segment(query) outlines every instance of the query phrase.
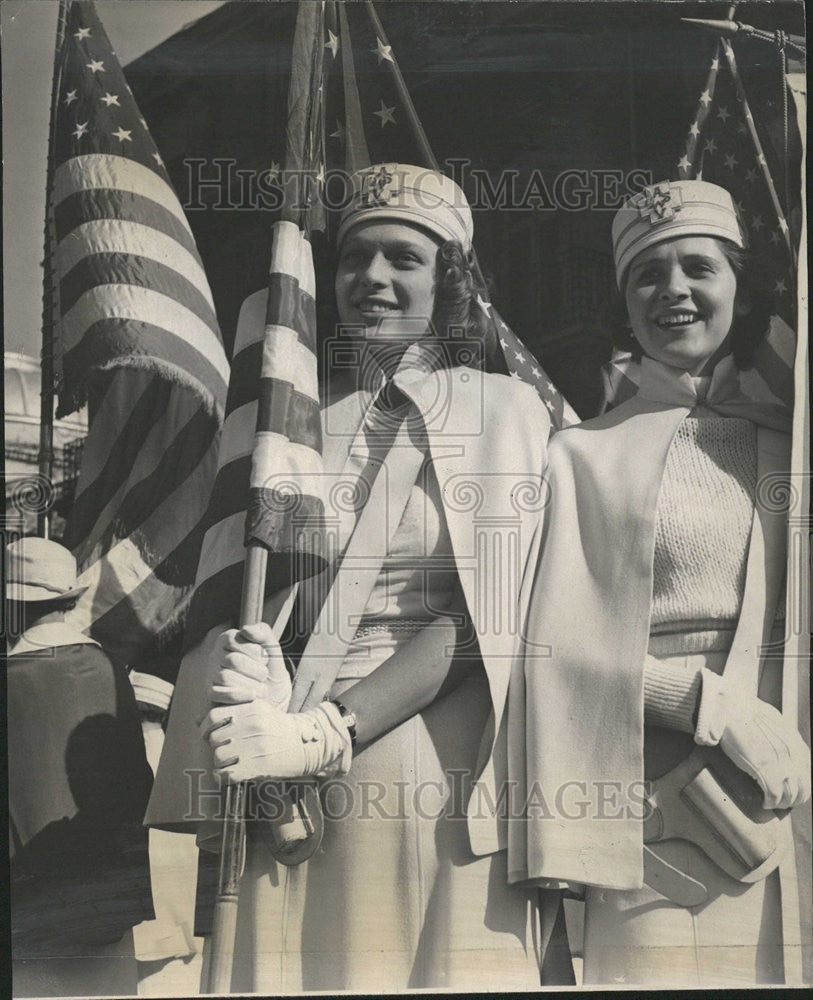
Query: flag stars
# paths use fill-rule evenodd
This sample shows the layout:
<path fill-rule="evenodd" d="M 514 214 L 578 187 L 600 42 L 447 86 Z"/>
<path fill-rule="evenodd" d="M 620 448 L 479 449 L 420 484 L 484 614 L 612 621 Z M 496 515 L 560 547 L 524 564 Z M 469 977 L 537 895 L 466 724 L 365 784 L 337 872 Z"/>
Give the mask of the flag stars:
<path fill-rule="evenodd" d="M 164 162 L 160 154 L 155 150 L 151 155 L 154 160 L 158 166 L 163 166 Z"/>
<path fill-rule="evenodd" d="M 114 137 L 118 138 L 120 142 L 131 141 L 131 130 L 125 130 L 120 126 L 117 131 L 111 133 Z"/>
<path fill-rule="evenodd" d="M 394 62 L 390 45 L 385 45 L 380 38 L 376 37 L 376 48 L 369 50 L 377 56 L 378 63 L 379 67 L 383 61 Z"/>
<path fill-rule="evenodd" d="M 342 122 L 336 120 L 336 130 L 330 134 L 330 137 L 338 140 L 343 146 L 345 142 L 345 127 Z"/>
<path fill-rule="evenodd" d="M 745 122 L 739 122 L 737 128 L 737 133 L 743 135 L 747 134 L 747 127 Z"/>
<path fill-rule="evenodd" d="M 751 168 L 746 171 L 746 181 L 753 184 L 756 180 L 758 175 L 756 169 Z"/>
<path fill-rule="evenodd" d="M 339 41 L 338 36 L 333 33 L 332 31 L 328 30 L 328 41 L 326 42 L 324 47 L 330 50 L 333 58 L 337 57 L 339 46 Z"/>
<path fill-rule="evenodd" d="M 540 378 L 541 374 L 541 370 L 536 366 L 531 367 L 531 375 L 535 378 Z"/>
<path fill-rule="evenodd" d="M 733 154 L 724 156 L 726 168 L 733 170 L 738 162 Z"/>
<path fill-rule="evenodd" d="M 780 279 L 775 282 L 774 290 L 776 294 L 781 295 L 788 291 L 784 280 Z"/>
<path fill-rule="evenodd" d="M 717 115 L 724 123 L 731 115 L 725 106 L 721 106 L 718 110 Z"/>
<path fill-rule="evenodd" d="M 706 107 L 710 104 L 711 100 L 711 96 L 709 90 L 704 90 L 700 98 L 700 102 Z"/>
<path fill-rule="evenodd" d="M 699 135 L 700 129 L 697 121 L 693 121 L 689 131 L 691 135 L 695 138 Z"/>
<path fill-rule="evenodd" d="M 489 315 L 491 307 L 491 304 L 484 299 L 481 293 L 478 293 L 476 299 L 476 303 L 485 315 Z M 504 347 L 506 346 L 504 341 L 501 339 L 500 343 Z"/>
<path fill-rule="evenodd" d="M 373 112 L 374 115 L 380 118 L 382 128 L 389 122 L 397 124 L 394 116 L 395 106 L 390 107 L 386 106 L 382 98 L 380 101 L 380 110 Z"/>
<path fill-rule="evenodd" d="M 106 92 L 100 99 L 108 107 L 114 105 L 120 108 L 119 100 L 118 96 Z"/>
<path fill-rule="evenodd" d="M 103 61 L 95 60 L 90 60 L 92 61 L 85 66 L 92 72 L 104 72 L 104 65 Z"/>
<path fill-rule="evenodd" d="M 758 161 L 761 166 L 767 166 L 765 157 L 763 153 L 760 153 L 757 158 Z"/>
<path fill-rule="evenodd" d="M 73 89 L 75 90 L 68 91 L 65 96 L 64 105 L 68 106 L 78 99 L 77 89 Z"/>
<path fill-rule="evenodd" d="M 751 224 L 752 228 L 758 233 L 764 225 L 764 223 L 760 216 L 754 214 Z"/>
<path fill-rule="evenodd" d="M 515 351 L 514 354 L 514 358 L 521 364 L 525 362 L 525 356 L 521 352 Z"/>
<path fill-rule="evenodd" d="M 80 139 L 86 132 L 89 124 L 86 120 L 86 122 L 82 123 L 77 122 L 76 127 L 72 134 L 76 139 Z"/>
<path fill-rule="evenodd" d="M 770 235 L 771 243 L 775 245 L 779 244 L 781 237 L 779 231 L 773 230 Z"/>
<path fill-rule="evenodd" d="M 707 140 L 704 146 L 704 151 L 712 155 L 716 150 L 716 144 L 715 139 L 711 138 Z"/>
<path fill-rule="evenodd" d="M 690 165 L 690 161 L 688 155 L 684 153 L 683 157 L 680 160 L 678 165 L 681 170 L 688 172 Z"/>
<path fill-rule="evenodd" d="M 711 64 L 711 68 L 714 70 L 718 70 L 719 68 L 719 61 L 718 56 L 717 58 L 716 55 Z"/>
<path fill-rule="evenodd" d="M 780 228 L 783 234 L 787 234 L 789 230 L 788 231 L 788 226 L 786 221 L 783 217 L 779 222 Z"/>
<path fill-rule="evenodd" d="M 544 404 L 551 413 L 555 412 L 554 411 L 554 406 L 551 400 L 545 398 L 544 403 Z"/>
<path fill-rule="evenodd" d="M 91 30 L 86 27 L 81 27 L 74 35 L 75 38 L 80 41 L 91 37 Z"/>

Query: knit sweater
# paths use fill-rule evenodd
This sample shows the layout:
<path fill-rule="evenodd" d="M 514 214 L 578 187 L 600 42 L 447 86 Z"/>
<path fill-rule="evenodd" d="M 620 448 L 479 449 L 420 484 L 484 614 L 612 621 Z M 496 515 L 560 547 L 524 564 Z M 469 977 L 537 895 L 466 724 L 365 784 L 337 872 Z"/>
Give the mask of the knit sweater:
<path fill-rule="evenodd" d="M 725 648 L 733 639 L 743 595 L 756 480 L 756 429 L 749 420 L 720 417 L 701 405 L 681 423 L 668 455 L 658 505 L 655 542 L 650 654 L 657 651 L 658 639 L 679 632 L 685 637 L 687 652 Z M 644 678 L 645 722 L 693 732 L 693 717 L 700 688 L 700 674 L 667 665 L 648 655 Z"/>

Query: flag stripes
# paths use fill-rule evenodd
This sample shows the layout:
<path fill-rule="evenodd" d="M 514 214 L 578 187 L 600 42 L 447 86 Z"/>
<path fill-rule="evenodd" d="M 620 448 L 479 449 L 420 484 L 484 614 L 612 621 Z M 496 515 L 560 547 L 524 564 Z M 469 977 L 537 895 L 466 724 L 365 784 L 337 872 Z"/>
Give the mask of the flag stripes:
<path fill-rule="evenodd" d="M 155 657 L 179 631 L 192 589 L 203 534 L 205 509 L 214 475 L 229 374 L 212 297 L 192 231 L 92 4 L 72 3 L 61 58 L 60 88 L 56 96 L 54 157 L 49 174 L 49 215 L 53 220 L 54 241 L 48 263 L 48 277 L 55 289 L 52 316 L 61 416 L 92 398 L 91 423 L 66 540 L 76 554 L 82 585 L 89 587 L 72 614 L 72 622 L 97 638 L 114 658 L 131 665 Z"/>
<path fill-rule="evenodd" d="M 247 297 L 239 315 L 218 470 L 210 499 L 200 563 L 184 641 L 189 650 L 212 626 L 235 616 L 239 607 L 245 547 L 249 538 L 258 538 L 269 550 L 269 573 L 277 589 L 291 581 L 292 560 L 310 548 L 303 541 L 323 516 L 323 503 L 315 485 L 321 483 L 321 425 L 316 354 L 315 278 L 309 242 L 295 223 L 283 220 L 275 224 L 268 287 Z"/>
<path fill-rule="evenodd" d="M 95 221 L 112 220 L 146 226 L 153 234 L 167 236 L 201 263 L 191 232 L 178 219 L 175 215 L 151 199 L 134 193 L 105 189 L 102 190 L 78 191 L 67 197 L 55 207 L 55 227 L 57 240 L 61 241 L 81 225 Z"/>

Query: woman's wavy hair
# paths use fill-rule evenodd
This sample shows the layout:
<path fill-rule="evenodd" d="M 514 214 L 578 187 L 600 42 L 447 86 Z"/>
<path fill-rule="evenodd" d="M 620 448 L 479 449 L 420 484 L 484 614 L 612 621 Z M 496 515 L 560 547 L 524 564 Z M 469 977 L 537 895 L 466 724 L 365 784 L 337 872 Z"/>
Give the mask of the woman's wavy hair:
<path fill-rule="evenodd" d="M 478 293 L 488 294 L 487 289 L 479 286 L 475 275 L 472 252 L 466 253 L 458 241 L 448 240 L 439 247 L 436 259 L 436 286 L 432 322 L 434 337 L 443 342 L 445 359 L 449 367 L 463 365 L 487 371 L 505 371 L 505 366 L 498 344 L 495 325 L 478 303 Z"/>
<path fill-rule="evenodd" d="M 769 330 L 771 316 L 775 311 L 775 296 L 766 277 L 772 273 L 765 255 L 748 248 L 742 249 L 726 240 L 717 240 L 736 277 L 738 292 L 750 308 L 744 315 L 735 317 L 732 329 L 732 354 L 737 369 L 744 370 L 752 367 L 757 349 Z M 631 352 L 636 361 L 641 359 L 642 351 L 631 330 L 625 302 L 626 274 L 621 289 L 617 291 L 605 315 L 605 324 L 611 335 L 614 346 Z"/>

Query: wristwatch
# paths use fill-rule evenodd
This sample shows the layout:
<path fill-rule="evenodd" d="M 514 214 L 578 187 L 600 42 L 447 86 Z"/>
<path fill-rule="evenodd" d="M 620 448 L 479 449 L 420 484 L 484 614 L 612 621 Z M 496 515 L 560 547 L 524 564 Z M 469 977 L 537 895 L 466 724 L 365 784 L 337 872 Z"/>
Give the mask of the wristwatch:
<path fill-rule="evenodd" d="M 352 747 L 355 748 L 356 744 L 356 733 L 357 719 L 355 714 L 348 709 L 339 701 L 335 699 L 331 699 L 331 703 L 337 708 L 347 728 Z"/>

